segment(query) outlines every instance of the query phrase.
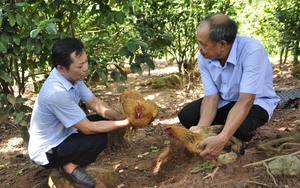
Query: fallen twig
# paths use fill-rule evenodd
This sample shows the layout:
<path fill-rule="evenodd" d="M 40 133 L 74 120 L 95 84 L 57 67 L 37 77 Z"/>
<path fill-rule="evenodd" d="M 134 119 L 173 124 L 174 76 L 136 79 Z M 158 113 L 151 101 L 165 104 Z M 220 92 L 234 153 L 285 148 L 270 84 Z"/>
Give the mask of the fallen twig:
<path fill-rule="evenodd" d="M 272 187 L 266 184 L 254 181 L 248 180 L 247 183 L 252 183 L 253 184 L 260 185 L 268 187 Z"/>
<path fill-rule="evenodd" d="M 277 184 L 276 180 L 270 171 L 266 163 L 264 162 L 263 161 L 263 165 L 266 167 L 268 175 L 271 177 L 275 185 L 277 186 Z"/>
<path fill-rule="evenodd" d="M 280 151 L 284 148 L 282 147 L 289 146 L 300 146 L 300 143 L 284 143 L 278 147 L 279 152 Z"/>
<path fill-rule="evenodd" d="M 299 142 L 299 136 L 290 136 L 288 137 L 284 137 L 279 139 L 273 140 L 263 144 L 258 145 L 258 148 L 264 150 L 271 150 L 277 152 L 278 152 L 282 149 L 281 145 L 279 148 L 274 148 L 271 146 L 277 144 L 282 143 L 286 143 L 286 142 L 290 143 Z"/>
<path fill-rule="evenodd" d="M 300 154 L 300 151 L 298 151 L 290 154 L 277 156 L 270 158 L 260 161 L 248 164 L 243 166 L 244 167 L 253 166 L 262 164 L 262 163 L 270 161 L 280 157 L 282 157 L 290 155 L 291 156 Z"/>

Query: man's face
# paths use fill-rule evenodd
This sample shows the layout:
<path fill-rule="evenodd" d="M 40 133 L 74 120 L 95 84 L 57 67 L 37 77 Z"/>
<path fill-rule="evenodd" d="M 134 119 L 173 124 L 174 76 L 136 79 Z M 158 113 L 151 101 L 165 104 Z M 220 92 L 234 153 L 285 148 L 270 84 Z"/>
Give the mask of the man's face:
<path fill-rule="evenodd" d="M 65 67 L 61 67 L 59 68 L 63 71 L 60 71 L 67 80 L 73 84 L 73 83 L 77 81 L 82 80 L 87 76 L 88 66 L 88 60 L 87 55 L 85 51 L 83 51 L 81 55 L 77 56 L 75 56 L 75 52 L 74 52 L 70 55 L 72 60 L 73 60 L 73 63 L 70 64 L 69 70 L 68 71 Z"/>
<path fill-rule="evenodd" d="M 209 25 L 205 23 L 204 23 L 199 27 L 197 28 L 196 35 L 197 40 L 198 44 L 198 48 L 203 57 L 207 59 L 217 59 L 221 58 L 222 54 L 222 46 L 220 42 L 215 42 L 209 39 Z"/>

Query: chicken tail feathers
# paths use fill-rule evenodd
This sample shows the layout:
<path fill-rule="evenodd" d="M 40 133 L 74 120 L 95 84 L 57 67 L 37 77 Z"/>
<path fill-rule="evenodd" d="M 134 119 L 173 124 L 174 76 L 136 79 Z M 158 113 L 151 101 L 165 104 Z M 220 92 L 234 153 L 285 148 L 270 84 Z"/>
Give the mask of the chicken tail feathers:
<path fill-rule="evenodd" d="M 231 152 L 232 151 L 238 155 L 238 156 L 246 154 L 245 153 L 245 142 L 243 142 L 235 137 L 233 135 L 227 143 L 224 149 L 224 150 L 228 150 L 228 148 Z"/>

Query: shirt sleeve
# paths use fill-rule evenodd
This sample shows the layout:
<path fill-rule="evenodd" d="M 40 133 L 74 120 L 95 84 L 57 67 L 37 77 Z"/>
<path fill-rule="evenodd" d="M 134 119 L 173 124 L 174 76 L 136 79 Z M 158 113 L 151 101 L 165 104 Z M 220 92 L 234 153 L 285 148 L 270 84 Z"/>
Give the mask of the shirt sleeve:
<path fill-rule="evenodd" d="M 78 88 L 81 98 L 81 100 L 86 101 L 92 98 L 94 95 L 86 85 L 83 81 L 80 81 L 78 84 Z"/>
<path fill-rule="evenodd" d="M 68 128 L 72 126 L 80 121 L 86 117 L 86 115 L 84 112 L 68 94 L 67 92 L 58 92 L 50 98 L 49 107 L 50 109 L 64 126 Z"/>
<path fill-rule="evenodd" d="M 207 96 L 212 95 L 218 93 L 218 90 L 216 86 L 206 65 L 205 66 L 206 61 L 199 52 L 198 55 L 198 66 L 200 71 L 201 77 L 202 82 L 204 90 L 204 94 Z"/>
<path fill-rule="evenodd" d="M 265 79 L 264 81 L 267 65 L 266 61 L 269 62 L 267 54 L 264 49 L 258 48 L 260 49 L 257 49 L 251 53 L 250 53 L 245 57 L 244 62 L 242 66 L 243 70 L 242 78 L 240 88 L 240 92 L 255 94 L 260 94 L 263 90 Z"/>

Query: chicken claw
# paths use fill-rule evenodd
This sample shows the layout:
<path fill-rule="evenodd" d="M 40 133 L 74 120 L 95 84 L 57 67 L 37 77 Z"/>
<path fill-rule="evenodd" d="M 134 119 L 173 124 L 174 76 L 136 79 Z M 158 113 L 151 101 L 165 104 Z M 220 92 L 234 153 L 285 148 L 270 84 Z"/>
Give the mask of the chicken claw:
<path fill-rule="evenodd" d="M 212 180 L 213 179 L 216 173 L 219 169 L 219 166 L 217 166 L 213 171 L 212 173 L 207 173 L 207 174 L 203 179 L 203 180 L 209 178 L 210 176 Z"/>

